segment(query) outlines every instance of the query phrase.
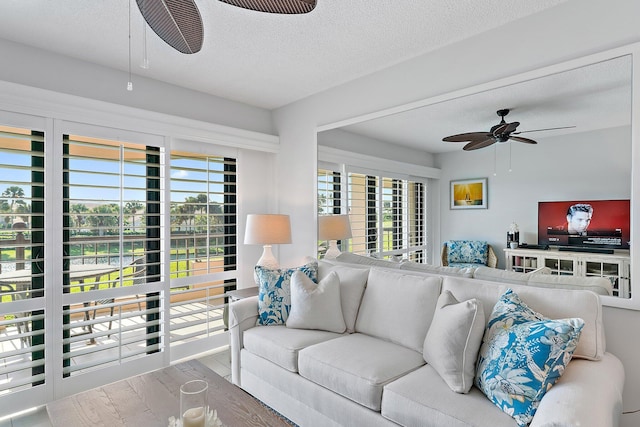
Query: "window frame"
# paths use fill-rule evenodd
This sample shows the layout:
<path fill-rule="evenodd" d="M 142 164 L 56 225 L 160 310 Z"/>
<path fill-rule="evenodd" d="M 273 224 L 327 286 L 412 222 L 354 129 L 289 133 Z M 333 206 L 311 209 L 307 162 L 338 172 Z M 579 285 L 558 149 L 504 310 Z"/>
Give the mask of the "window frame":
<path fill-rule="evenodd" d="M 352 174 L 357 174 L 369 181 L 363 186 L 376 188 L 375 193 L 365 191 L 363 197 L 371 201 L 367 202 L 364 224 L 359 226 L 358 218 L 351 217 L 352 238 L 347 241 L 343 241 L 341 250 L 384 258 L 396 258 L 403 257 L 419 262 L 427 262 L 430 258 L 430 240 L 428 209 L 428 191 L 430 178 L 426 176 L 415 176 L 395 171 L 389 171 L 388 164 L 380 159 L 376 159 L 325 147 L 319 147 L 319 156 L 316 173 L 316 203 L 320 203 L 321 190 L 318 186 L 321 171 L 323 176 L 328 176 L 327 170 L 340 174 L 340 186 L 334 190 L 340 193 L 340 206 L 333 214 L 346 214 L 351 208 L 351 180 Z M 387 250 L 382 246 L 384 241 L 384 180 L 401 183 L 400 195 L 391 196 L 399 200 L 398 210 L 401 214 L 401 223 L 396 227 L 399 231 L 392 231 L 392 242 L 399 242 L 398 247 Z M 412 244 L 411 228 L 413 223 L 407 218 L 414 213 L 408 211 L 408 201 L 411 197 L 407 192 L 410 183 L 414 183 L 423 189 L 418 205 L 423 218 L 415 226 L 421 235 L 422 244 Z M 364 226 L 364 249 L 354 249 L 354 241 L 357 237 L 358 231 Z M 318 244 L 318 256 L 322 257 L 324 251 L 322 242 Z M 327 214 L 318 207 L 318 215 Z M 322 188 L 322 192 L 331 191 Z"/>

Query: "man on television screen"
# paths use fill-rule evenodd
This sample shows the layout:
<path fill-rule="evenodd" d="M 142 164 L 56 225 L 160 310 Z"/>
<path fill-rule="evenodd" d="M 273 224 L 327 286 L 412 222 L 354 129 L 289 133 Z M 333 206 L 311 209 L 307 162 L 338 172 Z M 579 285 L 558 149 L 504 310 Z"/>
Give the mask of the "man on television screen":
<path fill-rule="evenodd" d="M 567 223 L 566 230 L 568 235 L 580 235 L 584 236 L 587 235 L 587 229 L 591 221 L 593 213 L 593 207 L 589 204 L 583 204 L 581 203 L 572 205 L 568 208 L 566 217 Z"/>

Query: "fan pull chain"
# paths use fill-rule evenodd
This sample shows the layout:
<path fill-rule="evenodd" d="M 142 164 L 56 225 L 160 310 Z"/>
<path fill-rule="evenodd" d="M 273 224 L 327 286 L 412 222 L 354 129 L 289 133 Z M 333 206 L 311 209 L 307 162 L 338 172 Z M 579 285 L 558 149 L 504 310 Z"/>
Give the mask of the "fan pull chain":
<path fill-rule="evenodd" d="M 494 148 L 494 171 L 493 175 L 496 176 L 497 176 L 497 144 L 493 144 Z"/>
<path fill-rule="evenodd" d="M 145 21 L 143 19 L 143 56 L 142 61 L 140 67 L 144 69 L 149 69 L 149 63 L 147 49 L 147 25 Z"/>
<path fill-rule="evenodd" d="M 127 91 L 132 91 L 133 87 L 131 69 L 131 0 L 129 0 L 128 9 L 128 69 L 129 79 L 127 85 Z"/>
<path fill-rule="evenodd" d="M 512 172 L 512 144 L 513 143 L 509 142 L 509 172 Z"/>

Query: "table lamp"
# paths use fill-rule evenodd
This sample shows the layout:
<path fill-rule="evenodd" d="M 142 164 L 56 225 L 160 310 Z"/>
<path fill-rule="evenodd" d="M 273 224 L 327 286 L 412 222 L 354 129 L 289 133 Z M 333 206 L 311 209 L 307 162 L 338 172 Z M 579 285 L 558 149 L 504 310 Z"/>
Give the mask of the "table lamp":
<path fill-rule="evenodd" d="M 276 214 L 248 214 L 247 218 L 244 242 L 246 244 L 263 244 L 263 251 L 262 255 L 256 264 L 271 269 L 275 269 L 279 268 L 279 264 L 277 260 L 274 256 L 271 249 L 273 244 L 284 244 L 291 243 L 291 236 L 290 219 L 288 215 Z"/>
<path fill-rule="evenodd" d="M 348 215 L 327 215 L 327 216 L 318 216 L 318 236 L 320 240 L 329 240 L 329 247 L 324 257 L 326 259 L 334 259 L 342 252 L 338 249 L 337 240 L 347 239 L 352 237 L 352 234 Z"/>

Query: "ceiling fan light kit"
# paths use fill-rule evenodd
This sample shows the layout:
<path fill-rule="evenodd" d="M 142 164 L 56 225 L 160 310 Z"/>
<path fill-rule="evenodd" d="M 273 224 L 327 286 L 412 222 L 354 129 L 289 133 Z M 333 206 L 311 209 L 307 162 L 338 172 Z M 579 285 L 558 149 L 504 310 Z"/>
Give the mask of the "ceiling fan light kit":
<path fill-rule="evenodd" d="M 302 14 L 311 12 L 316 7 L 316 0 L 219 0 L 222 2 L 235 6 L 255 11 L 282 14 Z"/>
<path fill-rule="evenodd" d="M 569 126 L 534 130 L 518 132 L 514 132 L 520 124 L 519 122 L 513 122 L 509 123 L 504 120 L 505 116 L 509 114 L 510 109 L 502 109 L 497 111 L 497 115 L 501 118 L 500 124 L 495 125 L 487 132 L 472 132 L 453 135 L 443 138 L 444 142 L 468 142 L 462 150 L 469 151 L 487 147 L 496 143 L 502 143 L 511 140 L 523 143 L 532 144 L 538 144 L 532 139 L 516 136 L 515 135 L 527 132 L 572 128 L 576 126 Z"/>

